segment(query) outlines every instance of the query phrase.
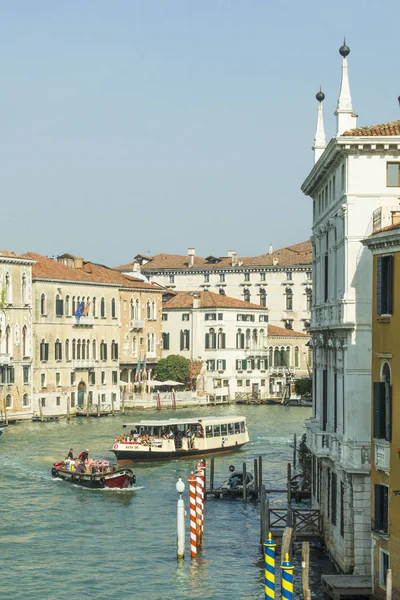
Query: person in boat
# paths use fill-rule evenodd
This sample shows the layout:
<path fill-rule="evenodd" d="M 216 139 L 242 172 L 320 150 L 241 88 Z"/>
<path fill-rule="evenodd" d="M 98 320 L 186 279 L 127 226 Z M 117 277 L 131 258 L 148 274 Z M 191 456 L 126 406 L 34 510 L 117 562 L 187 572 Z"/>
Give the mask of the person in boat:
<path fill-rule="evenodd" d="M 67 459 L 69 460 L 73 460 L 74 459 L 73 454 L 73 449 L 71 448 L 68 453 L 67 455 Z"/>
<path fill-rule="evenodd" d="M 78 457 L 78 460 L 83 463 L 87 462 L 89 459 L 89 451 L 87 448 L 87 450 L 80 453 Z"/>

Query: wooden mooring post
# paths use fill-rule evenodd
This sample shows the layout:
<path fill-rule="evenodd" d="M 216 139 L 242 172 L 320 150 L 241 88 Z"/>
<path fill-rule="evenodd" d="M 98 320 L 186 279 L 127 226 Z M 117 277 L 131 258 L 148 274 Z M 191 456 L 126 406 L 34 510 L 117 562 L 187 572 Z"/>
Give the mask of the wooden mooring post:
<path fill-rule="evenodd" d="M 6 424 L 8 425 L 8 416 L 7 409 L 6 400 L 4 397 L 3 401 L 4 413 L 4 419 Z M 40 398 L 39 401 L 40 403 Z"/>
<path fill-rule="evenodd" d="M 291 501 L 291 462 L 287 463 L 287 501 L 289 505 Z"/>
<path fill-rule="evenodd" d="M 247 499 L 247 473 L 246 468 L 247 470 L 246 463 L 243 463 L 242 474 L 243 494 L 243 501 L 246 501 Z"/>
<path fill-rule="evenodd" d="M 297 452 L 297 438 L 296 434 L 294 434 L 293 449 L 293 470 L 296 471 Z"/>
<path fill-rule="evenodd" d="M 254 486 L 257 491 L 259 490 L 258 479 L 258 464 L 257 459 L 254 459 Z"/>
<path fill-rule="evenodd" d="M 67 399 L 67 420 L 70 420 L 70 397 L 68 394 Z"/>
<path fill-rule="evenodd" d="M 302 542 L 302 588 L 303 600 L 310 600 L 311 596 L 309 586 L 309 569 L 310 547 L 309 542 Z"/>
<path fill-rule="evenodd" d="M 261 493 L 262 483 L 262 456 L 260 455 L 258 459 L 258 479 L 259 493 Z"/>
<path fill-rule="evenodd" d="M 210 463 L 210 490 L 213 490 L 214 488 L 214 456 L 211 456 Z"/>
<path fill-rule="evenodd" d="M 263 545 L 267 539 L 270 531 L 270 519 L 269 498 L 266 492 L 264 484 L 260 494 L 260 542 L 263 548 Z"/>
<path fill-rule="evenodd" d="M 286 526 L 283 532 L 281 550 L 281 565 L 284 561 L 286 555 L 289 555 L 289 559 L 291 560 L 292 554 L 292 549 L 293 529 L 291 526 Z"/>
<path fill-rule="evenodd" d="M 97 417 L 99 418 L 101 415 L 101 410 L 100 403 L 101 399 L 100 398 L 100 394 L 98 394 L 97 409 Z"/>

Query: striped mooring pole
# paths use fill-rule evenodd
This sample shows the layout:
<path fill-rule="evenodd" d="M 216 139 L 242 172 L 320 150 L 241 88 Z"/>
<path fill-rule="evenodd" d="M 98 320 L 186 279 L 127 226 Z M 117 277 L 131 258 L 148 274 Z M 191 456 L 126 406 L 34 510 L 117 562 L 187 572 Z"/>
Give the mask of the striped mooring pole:
<path fill-rule="evenodd" d="M 265 600 L 275 599 L 275 553 L 276 543 L 272 539 L 272 535 L 270 532 L 268 535 L 268 540 L 264 544 L 264 557 L 265 563 L 264 580 L 265 596 Z"/>
<path fill-rule="evenodd" d="M 198 465 L 196 472 L 196 526 L 197 546 L 201 548 L 202 542 L 202 529 L 203 507 L 203 499 L 202 474 L 200 470 L 200 465 Z"/>
<path fill-rule="evenodd" d="M 293 574 L 294 568 L 293 564 L 289 560 L 289 555 L 290 554 L 286 553 L 284 561 L 281 566 L 282 571 L 281 576 L 281 596 L 282 600 L 293 600 Z"/>
<path fill-rule="evenodd" d="M 204 517 L 205 495 L 205 464 L 203 459 L 202 458 L 198 466 L 198 468 L 201 473 L 202 496 L 202 511 L 201 530 L 201 541 L 202 541 L 204 530 Z"/>
<path fill-rule="evenodd" d="M 197 555 L 197 543 L 196 520 L 196 478 L 192 472 L 188 480 L 189 486 L 189 493 L 190 515 L 190 548 L 191 558 L 195 558 Z"/>

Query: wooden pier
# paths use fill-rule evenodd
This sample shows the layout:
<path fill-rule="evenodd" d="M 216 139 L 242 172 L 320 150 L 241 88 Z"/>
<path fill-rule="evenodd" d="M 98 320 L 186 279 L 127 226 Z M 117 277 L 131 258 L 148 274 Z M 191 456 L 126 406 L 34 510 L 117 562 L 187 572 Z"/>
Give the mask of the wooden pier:
<path fill-rule="evenodd" d="M 370 597 L 372 594 L 372 583 L 371 576 L 359 575 L 322 575 L 321 577 L 322 591 L 333 600 L 340 600 L 341 597 L 350 596 L 365 596 Z"/>

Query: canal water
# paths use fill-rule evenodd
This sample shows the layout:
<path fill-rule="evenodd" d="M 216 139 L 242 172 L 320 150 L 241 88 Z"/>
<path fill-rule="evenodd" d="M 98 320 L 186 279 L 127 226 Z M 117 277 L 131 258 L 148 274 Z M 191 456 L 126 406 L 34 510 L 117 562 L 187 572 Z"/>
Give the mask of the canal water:
<path fill-rule="evenodd" d="M 85 490 L 50 477 L 52 463 L 64 458 L 72 446 L 75 456 L 88 447 L 93 458 L 110 459 L 113 440 L 122 430 L 122 423 L 141 418 L 162 418 L 204 415 L 246 415 L 251 442 L 241 451 L 215 459 L 215 482 L 222 481 L 228 474 L 228 465 L 240 466 L 245 460 L 249 467 L 260 454 L 263 458 L 264 481 L 278 487 L 285 484 L 286 465 L 292 456 L 293 433 L 300 439 L 306 417 L 311 416 L 308 408 L 274 406 L 231 406 L 204 408 L 152 414 L 138 412 L 100 419 L 84 418 L 67 421 L 10 425 L 0 439 L 0 595 L 3 600 L 71 600 L 124 598 L 146 600 L 167 600 L 189 598 L 208 600 L 263 598 L 263 560 L 259 544 L 259 507 L 252 502 L 207 500 L 205 508 L 205 526 L 203 548 L 196 561 L 190 561 L 187 535 L 185 561 L 176 561 L 176 482 L 179 476 L 186 482 L 195 463 L 189 460 L 134 465 L 137 480 L 135 490 Z M 317 593 L 322 554 L 318 553 L 310 580 Z M 299 559 L 295 557 L 297 578 L 301 570 Z M 188 487 L 186 483 L 185 507 L 188 511 Z M 286 502 L 283 496 L 274 500 L 277 505 Z M 300 596 L 300 586 L 296 585 L 296 597 Z"/>

